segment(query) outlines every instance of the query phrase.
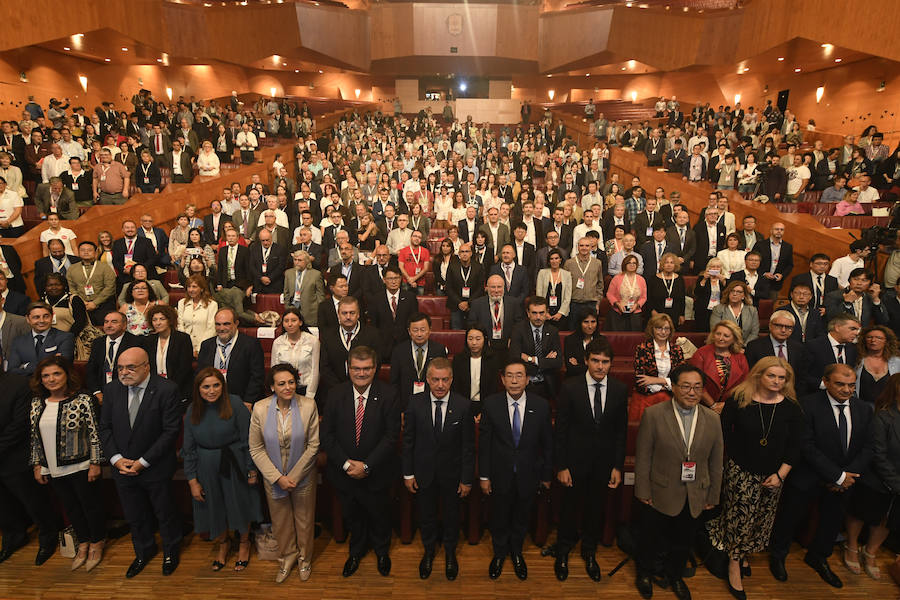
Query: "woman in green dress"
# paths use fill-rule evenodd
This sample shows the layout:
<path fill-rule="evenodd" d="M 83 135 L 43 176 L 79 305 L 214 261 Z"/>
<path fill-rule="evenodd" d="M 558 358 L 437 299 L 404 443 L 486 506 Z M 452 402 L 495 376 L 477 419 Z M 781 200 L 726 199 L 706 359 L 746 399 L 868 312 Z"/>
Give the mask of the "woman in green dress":
<path fill-rule="evenodd" d="M 249 454 L 248 440 L 250 421 L 250 412 L 238 396 L 228 394 L 226 381 L 219 370 L 209 367 L 199 370 L 194 380 L 192 404 L 185 415 L 183 453 L 185 473 L 193 499 L 193 513 L 196 533 L 205 532 L 218 543 L 218 554 L 212 565 L 214 572 L 224 568 L 230 546 L 228 530 L 235 530 L 239 537 L 239 548 L 235 571 L 243 571 L 249 563 L 250 545 L 249 531 L 251 521 L 261 521 L 259 494 L 251 487 L 257 483 L 257 472 Z"/>

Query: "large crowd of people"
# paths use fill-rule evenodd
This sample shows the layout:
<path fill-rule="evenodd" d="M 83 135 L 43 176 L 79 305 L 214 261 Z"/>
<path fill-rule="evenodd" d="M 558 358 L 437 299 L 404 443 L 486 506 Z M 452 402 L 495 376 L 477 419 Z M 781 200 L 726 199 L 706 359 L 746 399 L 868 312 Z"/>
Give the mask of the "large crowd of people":
<path fill-rule="evenodd" d="M 235 571 L 247 568 L 253 524 L 269 520 L 281 555 L 275 581 L 284 582 L 295 567 L 304 581 L 313 571 L 317 454 L 326 453 L 325 479 L 336 491 L 351 541 L 343 575 L 351 576 L 371 549 L 381 575 L 390 574 L 391 498 L 399 478 L 413 498 L 424 551 L 417 573 L 428 578 L 440 544 L 448 580 L 458 577 L 459 507 L 475 487 L 490 500 L 491 579 L 499 578 L 508 557 L 518 579 L 528 577 L 522 550 L 534 502 L 555 483 L 563 490 L 553 572 L 564 581 L 576 543 L 590 579 L 602 579 L 595 551 L 606 523 L 606 497 L 624 484 L 628 428 L 636 427 L 634 495 L 640 502 L 636 587 L 645 599 L 660 582 L 682 599 L 691 597 L 682 571 L 698 531 L 728 561 L 727 589 L 742 599 L 751 555 L 769 549 L 772 575 L 786 580 L 785 556 L 813 501 L 820 515 L 804 561 L 832 587 L 843 584 L 827 563 L 841 527 L 847 532 L 840 559 L 851 573 L 881 578 L 876 554 L 898 522 L 891 508 L 900 491 L 900 346 L 900 283 L 876 276 L 869 243 L 853 242 L 841 258 L 815 253 L 797 275 L 790 231 L 780 222 L 761 232 L 752 214 L 737 223 L 725 192 L 732 189 L 781 201 L 799 201 L 807 189 L 841 188 L 840 201 L 872 202 L 871 186 L 892 193 L 899 164 L 872 127 L 852 149 L 802 151 L 802 131 L 789 111 L 700 107 L 686 116 L 674 101 L 656 104 L 667 126 L 618 125 L 590 112 L 598 142 L 579 149 L 554 117 L 497 128 L 459 120 L 350 111 L 328 130 L 315 133 L 309 109 L 284 101 L 162 103 L 142 89 L 127 112 L 106 103 L 89 116 L 54 100 L 46 111 L 31 101 L 19 122 L 3 121 L 0 147 L 0 231 L 5 238 L 22 234 L 22 201 L 34 201 L 45 220 L 29 298 L 20 259 L 11 245 L 0 245 L 0 386 L 9 391 L 0 402 L 0 562 L 26 543 L 29 518 L 39 530 L 38 565 L 53 556 L 60 522 L 43 484 L 57 495 L 79 542 L 72 568 L 94 569 L 102 560 L 106 534 L 97 481 L 108 463 L 131 532 L 135 558 L 125 575 L 135 577 L 158 552 L 154 529 L 159 528 L 165 576 L 178 568 L 182 530 L 171 481 L 181 458 L 193 503 L 193 527 L 219 544 L 211 569 L 221 571 L 236 544 Z M 78 239 L 68 222 L 93 203 L 123 203 L 132 191 L 156 193 L 164 181 L 189 182 L 196 175 L 224 175 L 222 163 L 250 163 L 265 134 L 295 143 L 287 166 L 278 154 L 268 177 L 224 185 L 221 196 L 186 205 L 168 232 L 140 213 L 94 240 Z M 683 186 L 709 179 L 714 188 L 695 223 L 676 189 L 645 189 L 610 172 L 609 146 L 629 147 L 683 175 Z M 421 296 L 445 297 L 450 328 L 466 335 L 462 350 L 453 354 L 433 337 L 434 317 L 419 310 Z M 260 298 L 277 298 L 277 336 L 268 352 L 245 328 L 272 324 L 260 310 Z M 605 333 L 635 332 L 634 354 L 619 357 Z M 615 378 L 624 358 L 635 384 Z"/>

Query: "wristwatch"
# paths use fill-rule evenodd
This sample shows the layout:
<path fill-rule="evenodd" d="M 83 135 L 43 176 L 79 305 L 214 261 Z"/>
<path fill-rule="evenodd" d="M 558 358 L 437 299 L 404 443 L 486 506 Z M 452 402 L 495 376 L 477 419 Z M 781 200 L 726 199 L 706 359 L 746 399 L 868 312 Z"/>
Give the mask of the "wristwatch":
<path fill-rule="evenodd" d="M 365 463 L 363 465 L 364 472 L 368 475 L 370 471 L 369 465 Z"/>

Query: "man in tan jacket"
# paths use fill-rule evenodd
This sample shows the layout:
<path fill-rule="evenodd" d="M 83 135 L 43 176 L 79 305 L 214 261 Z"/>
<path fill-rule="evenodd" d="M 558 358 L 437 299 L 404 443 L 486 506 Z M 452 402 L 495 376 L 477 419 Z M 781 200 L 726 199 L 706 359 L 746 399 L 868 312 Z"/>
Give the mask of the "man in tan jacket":
<path fill-rule="evenodd" d="M 115 273 L 110 265 L 97 259 L 97 245 L 90 241 L 82 241 L 77 248 L 82 262 L 72 266 L 67 270 L 66 275 L 70 292 L 79 296 L 85 303 L 88 316 L 92 324 L 99 326 L 103 324 L 106 313 L 116 309 L 115 301 L 116 281 Z"/>
<path fill-rule="evenodd" d="M 644 599 L 652 596 L 652 571 L 659 551 L 666 552 L 665 569 L 674 593 L 679 600 L 689 600 L 692 595 L 681 577 L 701 513 L 719 504 L 724 446 L 722 431 L 718 416 L 711 410 L 699 404 L 703 391 L 704 374 L 695 366 L 686 364 L 675 368 L 670 374 L 674 399 L 670 402 L 663 402 L 647 409 L 642 418 L 637 439 L 635 466 L 635 497 L 646 505 L 637 555 L 637 589 Z"/>

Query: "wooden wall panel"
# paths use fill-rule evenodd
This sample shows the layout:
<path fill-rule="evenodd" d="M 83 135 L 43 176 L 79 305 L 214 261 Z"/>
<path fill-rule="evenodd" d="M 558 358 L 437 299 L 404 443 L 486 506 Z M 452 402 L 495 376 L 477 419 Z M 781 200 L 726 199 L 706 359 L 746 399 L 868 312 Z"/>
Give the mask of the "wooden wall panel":
<path fill-rule="evenodd" d="M 414 54 L 413 36 L 410 34 L 413 30 L 413 4 L 384 3 L 375 5 L 369 10 L 370 24 L 370 57 L 372 61 L 403 56 L 410 56 Z"/>
<path fill-rule="evenodd" d="M 496 56 L 535 61 L 538 61 L 538 45 L 534 42 L 538 39 L 539 33 L 538 8 L 533 6 L 497 5 Z"/>
<path fill-rule="evenodd" d="M 584 57 L 606 51 L 609 44 L 610 27 L 615 9 L 596 9 L 570 10 L 558 13 L 548 13 L 540 16 L 538 27 L 538 40 L 539 70 L 543 72 L 574 62 Z"/>
<path fill-rule="evenodd" d="M 369 19 L 367 13 L 360 11 L 350 11 L 340 8 L 296 3 L 296 12 L 300 33 L 300 40 L 303 47 L 364 70 L 369 69 Z"/>
<path fill-rule="evenodd" d="M 413 39 L 414 54 L 421 56 L 492 56 L 496 54 L 498 16 L 496 6 L 487 4 L 423 4 L 415 3 L 413 7 L 413 29 L 410 33 Z M 449 23 L 454 19 L 460 19 L 461 31 L 451 30 Z"/>

